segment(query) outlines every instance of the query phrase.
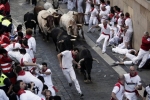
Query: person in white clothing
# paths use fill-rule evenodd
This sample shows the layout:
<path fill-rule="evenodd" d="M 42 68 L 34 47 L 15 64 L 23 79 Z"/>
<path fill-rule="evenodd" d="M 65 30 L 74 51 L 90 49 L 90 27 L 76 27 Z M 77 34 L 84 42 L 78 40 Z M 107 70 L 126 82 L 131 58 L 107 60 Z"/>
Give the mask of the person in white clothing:
<path fill-rule="evenodd" d="M 106 5 L 104 0 L 100 0 L 100 12 L 102 9 L 101 10 L 102 6 L 106 6 Z"/>
<path fill-rule="evenodd" d="M 21 52 L 19 53 L 23 55 L 23 59 L 22 57 L 20 64 L 22 67 L 25 67 L 25 70 L 32 72 L 34 72 L 35 66 L 37 66 L 37 64 L 33 63 L 31 56 L 27 53 L 25 49 L 20 49 L 19 51 Z"/>
<path fill-rule="evenodd" d="M 72 64 L 73 66 L 73 63 L 78 65 L 78 68 L 81 68 L 81 66 L 75 61 L 73 57 L 74 57 L 78 54 L 79 50 L 78 48 L 75 48 L 71 51 L 66 50 L 62 52 L 57 55 L 61 69 L 62 69 L 63 73 L 65 76 L 69 84 L 69 86 L 72 86 L 72 81 L 73 81 L 77 90 L 80 95 L 80 97 L 83 97 L 83 94 L 82 94 L 78 80 L 77 81 L 76 77 Z"/>
<path fill-rule="evenodd" d="M 77 4 L 77 8 L 78 10 L 77 9 L 78 13 L 83 13 L 83 0 L 76 0 Z"/>
<path fill-rule="evenodd" d="M 28 43 L 29 49 L 33 50 L 34 53 L 36 53 L 36 42 L 34 37 L 32 37 L 32 29 L 28 28 L 26 31 L 26 36 L 25 37 L 28 41 Z"/>
<path fill-rule="evenodd" d="M 125 30 L 124 28 L 125 32 L 125 38 L 124 36 L 125 40 L 124 43 L 125 41 L 125 46 L 126 48 L 130 47 L 131 49 L 130 41 L 132 37 L 133 29 L 132 25 L 132 21 L 130 17 L 130 15 L 127 11 L 127 13 L 125 13 L 126 20 L 125 21 Z"/>
<path fill-rule="evenodd" d="M 98 16 L 98 12 L 99 13 L 97 9 L 93 7 L 95 6 L 92 4 L 91 5 L 91 11 L 90 12 L 91 14 L 89 22 L 89 28 L 88 32 L 93 32 L 92 30 L 90 31 L 90 30 L 93 25 L 97 25 L 98 23 L 98 18 L 97 20 Z"/>
<path fill-rule="evenodd" d="M 136 51 L 133 49 L 123 49 L 116 47 L 117 48 L 112 48 L 112 52 L 120 54 L 124 54 L 124 56 L 127 52 L 128 53 L 133 50 Z"/>
<path fill-rule="evenodd" d="M 67 9 L 69 10 L 73 10 L 75 6 L 74 4 L 74 0 L 68 0 Z"/>
<path fill-rule="evenodd" d="M 110 35 L 110 31 L 111 27 L 110 26 L 106 20 L 104 20 L 102 24 L 99 24 L 92 27 L 92 28 L 96 27 L 100 27 L 101 28 L 101 32 L 100 36 L 96 41 L 96 45 L 97 47 L 100 43 L 102 39 L 105 39 L 103 44 L 102 53 L 105 53 L 106 51 L 107 42 L 109 41 Z"/>
<path fill-rule="evenodd" d="M 0 100 L 9 100 L 9 99 L 6 94 L 1 88 L 0 90 Z"/>
<path fill-rule="evenodd" d="M 101 10 L 99 14 L 101 21 L 102 24 L 103 22 L 103 21 L 108 19 L 108 15 L 109 13 L 105 6 L 103 6 L 102 5 Z"/>
<path fill-rule="evenodd" d="M 92 0 L 95 8 L 99 11 L 100 1 L 101 0 Z"/>
<path fill-rule="evenodd" d="M 147 86 L 146 87 L 143 94 L 143 100 L 149 100 L 150 100 L 150 84 Z M 147 99 L 146 98 L 147 96 Z"/>
<path fill-rule="evenodd" d="M 33 82 L 34 83 L 37 88 L 38 86 L 39 91 L 36 93 L 40 96 L 41 95 L 43 87 L 43 85 L 42 81 L 37 78 L 38 77 L 33 76 L 30 72 L 22 70 L 23 69 L 19 66 L 18 65 L 15 69 L 15 71 L 17 75 L 17 80 L 21 80 L 26 83 L 28 84 L 29 83 Z"/>
<path fill-rule="evenodd" d="M 47 63 L 43 62 L 42 65 L 42 70 L 39 75 L 43 77 L 45 82 L 43 83 L 46 84 L 48 86 L 48 90 L 50 90 L 52 94 L 52 96 L 55 96 L 56 95 L 55 90 L 57 91 L 53 84 L 51 76 L 52 74 L 51 70 L 47 67 Z"/>
<path fill-rule="evenodd" d="M 122 75 L 120 75 L 118 81 L 115 85 L 112 91 L 111 98 L 111 100 L 123 100 L 124 90 L 124 76 Z"/>
<path fill-rule="evenodd" d="M 125 93 L 124 93 L 126 98 L 129 100 L 137 100 L 137 96 L 138 98 L 140 96 L 137 90 L 142 90 L 142 85 L 140 76 L 138 75 L 136 71 L 134 66 L 131 66 L 130 69 L 130 73 L 124 74 L 125 80 L 125 84 L 124 82 L 125 86 Z"/>
<path fill-rule="evenodd" d="M 111 1 L 107 0 L 106 3 L 106 8 L 109 13 L 111 9 L 110 2 Z"/>
<path fill-rule="evenodd" d="M 16 82 L 18 83 L 13 86 L 13 90 L 17 95 L 19 100 L 46 100 L 44 99 L 39 96 L 28 90 L 21 89 L 22 84 L 23 85 L 21 81 L 20 82 Z"/>
<path fill-rule="evenodd" d="M 92 0 L 86 0 L 86 4 L 85 13 L 85 25 L 88 25 L 89 23 L 89 18 L 90 18 L 89 14 L 91 10 L 91 8 Z"/>
<path fill-rule="evenodd" d="M 12 43 L 6 47 L 5 46 L 5 50 L 9 51 L 8 52 L 13 50 L 14 49 L 21 49 L 21 44 L 20 43 L 16 43 L 14 42 Z"/>

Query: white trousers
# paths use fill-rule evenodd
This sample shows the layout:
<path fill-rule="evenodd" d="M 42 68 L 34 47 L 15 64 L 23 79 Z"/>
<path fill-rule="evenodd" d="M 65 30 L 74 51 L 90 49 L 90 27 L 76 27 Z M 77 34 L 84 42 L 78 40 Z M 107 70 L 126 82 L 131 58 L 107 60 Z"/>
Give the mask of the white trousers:
<path fill-rule="evenodd" d="M 55 90 L 54 90 L 53 86 L 48 86 L 48 90 L 50 90 L 52 94 L 52 96 L 56 96 Z"/>
<path fill-rule="evenodd" d="M 69 10 L 73 10 L 74 6 L 75 8 L 74 2 L 73 2 L 70 0 L 68 0 L 67 9 Z"/>
<path fill-rule="evenodd" d="M 124 42 L 120 44 L 119 43 L 118 48 L 125 49 L 126 49 L 125 44 Z"/>
<path fill-rule="evenodd" d="M 122 49 L 118 47 L 114 48 L 112 48 L 112 51 L 116 53 L 122 54 L 126 54 L 128 51 L 128 49 Z"/>
<path fill-rule="evenodd" d="M 138 68 L 142 68 L 146 62 L 148 58 L 149 54 L 149 51 L 146 51 L 140 48 L 139 52 L 137 57 L 133 59 L 133 63 L 135 64 L 139 63 L 137 62 L 142 59 L 142 60 L 139 66 L 138 67 Z"/>
<path fill-rule="evenodd" d="M 84 16 L 85 18 L 85 23 L 88 24 L 89 24 L 90 15 L 86 15 Z M 87 13 L 91 10 L 87 8 L 86 7 L 85 14 L 89 14 Z"/>
<path fill-rule="evenodd" d="M 78 13 L 83 13 L 83 9 L 82 4 L 83 4 L 83 0 L 77 0 Z"/>
<path fill-rule="evenodd" d="M 89 30 L 93 25 L 97 25 L 98 23 L 97 17 L 90 17 L 89 24 Z M 93 28 L 93 30 L 94 30 L 94 29 Z M 92 30 L 91 29 L 91 31 L 92 31 Z"/>
<path fill-rule="evenodd" d="M 105 35 L 101 33 L 100 37 L 95 41 L 97 42 L 95 43 L 100 44 L 101 40 L 105 39 L 104 40 L 103 47 L 102 49 L 102 52 L 105 52 L 106 50 L 106 48 L 109 37 L 108 35 Z"/>
<path fill-rule="evenodd" d="M 127 30 L 124 37 L 123 37 L 125 41 L 125 42 L 129 42 L 131 39 L 132 35 L 132 31 L 128 30 Z"/>
<path fill-rule="evenodd" d="M 79 83 L 77 79 L 76 80 L 76 76 L 73 68 L 72 66 L 71 68 L 65 69 L 62 70 L 64 75 L 65 75 L 66 79 L 67 79 L 68 83 L 72 83 L 72 80 L 74 82 L 76 89 L 78 92 L 79 93 L 81 93 L 81 91 Z"/>
<path fill-rule="evenodd" d="M 132 65 L 133 63 L 133 61 L 124 61 L 124 63 L 123 61 L 124 65 Z"/>
<path fill-rule="evenodd" d="M 132 93 L 126 92 L 124 93 L 126 98 L 129 100 L 137 100 L 137 97 L 135 93 L 134 92 Z"/>

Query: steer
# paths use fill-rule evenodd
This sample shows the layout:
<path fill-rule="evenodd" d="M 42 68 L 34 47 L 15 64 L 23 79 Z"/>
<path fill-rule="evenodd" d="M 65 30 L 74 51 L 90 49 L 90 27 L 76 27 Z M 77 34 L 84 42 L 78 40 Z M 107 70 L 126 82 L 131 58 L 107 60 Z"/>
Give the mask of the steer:
<path fill-rule="evenodd" d="M 58 51 L 61 52 L 65 50 L 72 50 L 73 49 L 73 45 L 72 41 L 73 41 L 77 40 L 72 38 L 76 38 L 76 36 L 70 35 L 67 34 L 67 30 L 66 32 L 63 28 L 54 28 L 51 32 L 51 36 L 56 47 L 56 51 L 60 50 Z"/>
<path fill-rule="evenodd" d="M 54 25 L 54 17 L 47 12 L 46 10 L 43 10 L 39 12 L 38 16 L 38 20 L 39 26 L 43 35 L 43 39 L 45 39 L 45 35 L 47 38 L 47 42 L 49 39 L 49 35 L 51 31 L 55 26 Z"/>
<path fill-rule="evenodd" d="M 77 63 L 78 62 L 81 66 L 81 73 L 83 73 L 84 77 L 84 82 L 91 82 L 91 75 L 92 63 L 94 60 L 97 61 L 98 64 L 99 62 L 97 59 L 93 58 L 89 50 L 86 48 L 82 46 L 78 46 L 77 48 L 79 48 L 79 52 L 80 51 L 76 57 L 75 59 Z M 87 72 L 87 76 L 86 74 Z"/>
<path fill-rule="evenodd" d="M 36 34 L 36 23 L 35 19 L 36 19 L 33 13 L 31 13 L 27 12 L 24 16 L 24 22 L 26 29 L 29 28 L 34 29 L 34 34 Z"/>
<path fill-rule="evenodd" d="M 80 29 L 81 29 L 81 33 L 84 40 L 85 39 L 84 36 L 83 28 L 84 20 L 84 13 L 79 13 L 74 11 L 70 11 L 66 14 L 68 14 L 73 17 L 73 18 L 76 22 L 79 30 Z"/>
<path fill-rule="evenodd" d="M 56 12 L 58 11 L 54 10 L 56 9 L 50 8 L 46 11 L 48 12 L 52 15 L 54 16 L 54 20 L 55 26 L 58 26 L 59 25 L 60 17 L 63 15 Z"/>
<path fill-rule="evenodd" d="M 73 35 L 78 36 L 78 28 L 75 20 L 68 14 L 63 14 L 60 19 L 59 25 L 61 26 L 59 27 L 62 27 L 67 31 L 68 35 Z"/>

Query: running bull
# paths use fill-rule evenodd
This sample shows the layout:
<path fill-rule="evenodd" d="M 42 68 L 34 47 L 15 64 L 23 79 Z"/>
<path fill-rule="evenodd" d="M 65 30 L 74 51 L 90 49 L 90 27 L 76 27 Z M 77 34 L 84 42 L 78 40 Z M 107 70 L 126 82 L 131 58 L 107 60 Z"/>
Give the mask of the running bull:
<path fill-rule="evenodd" d="M 56 51 L 62 52 L 63 51 L 68 50 L 72 50 L 73 48 L 73 43 L 72 42 L 76 40 L 76 38 L 75 40 L 76 36 L 70 35 L 67 34 L 67 31 L 63 30 L 65 29 L 59 28 L 54 28 L 51 32 L 51 36 L 56 47 Z"/>
<path fill-rule="evenodd" d="M 81 66 L 81 70 L 80 68 L 81 72 L 82 74 L 83 72 L 84 78 L 84 82 L 91 82 L 91 73 L 92 65 L 93 61 L 97 61 L 98 64 L 100 62 L 95 58 L 92 57 L 91 53 L 88 49 L 83 46 L 79 46 L 81 47 L 76 47 L 79 48 L 79 52 L 80 51 L 76 57 L 75 59 L 77 63 L 78 62 Z"/>

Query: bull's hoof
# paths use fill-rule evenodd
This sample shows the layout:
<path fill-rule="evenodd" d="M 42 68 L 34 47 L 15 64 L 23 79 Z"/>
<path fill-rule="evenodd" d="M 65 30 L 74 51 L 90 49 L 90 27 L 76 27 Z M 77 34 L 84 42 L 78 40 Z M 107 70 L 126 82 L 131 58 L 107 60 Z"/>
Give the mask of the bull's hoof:
<path fill-rule="evenodd" d="M 87 83 L 88 81 L 89 80 L 84 80 L 84 83 Z"/>

